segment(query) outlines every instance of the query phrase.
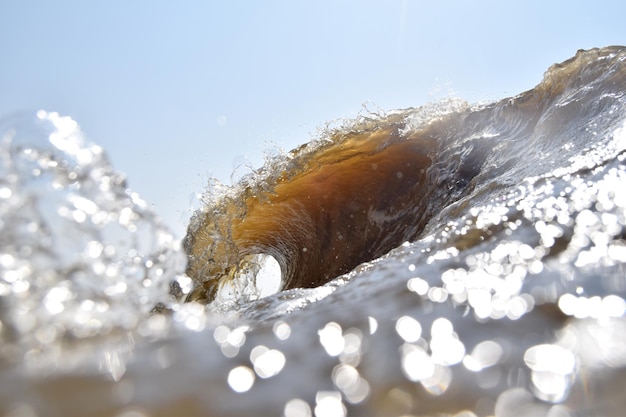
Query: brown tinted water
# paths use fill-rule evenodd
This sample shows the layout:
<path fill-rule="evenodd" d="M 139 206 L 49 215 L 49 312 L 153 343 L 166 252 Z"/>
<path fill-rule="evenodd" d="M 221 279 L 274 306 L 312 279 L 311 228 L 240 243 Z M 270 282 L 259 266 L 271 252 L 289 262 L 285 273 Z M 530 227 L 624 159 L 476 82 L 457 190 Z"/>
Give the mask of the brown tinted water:
<path fill-rule="evenodd" d="M 184 246 L 191 257 L 186 274 L 206 284 L 191 296 L 196 300 L 211 297 L 216 279 L 226 276 L 232 279 L 238 269 L 244 268 L 246 256 L 261 253 L 271 255 L 279 262 L 283 275 L 283 289 L 319 286 L 369 260 L 375 259 L 407 240 L 414 240 L 429 219 L 431 211 L 445 204 L 442 194 L 437 192 L 429 177 L 429 170 L 437 151 L 437 142 L 426 134 L 406 132 L 406 122 L 398 116 L 354 126 L 349 132 L 336 132 L 321 145 L 312 150 L 295 150 L 290 155 L 290 167 L 262 186 L 251 186 L 233 197 L 224 198 L 191 227 Z M 435 198 L 439 198 L 438 204 L 428 203 Z"/>

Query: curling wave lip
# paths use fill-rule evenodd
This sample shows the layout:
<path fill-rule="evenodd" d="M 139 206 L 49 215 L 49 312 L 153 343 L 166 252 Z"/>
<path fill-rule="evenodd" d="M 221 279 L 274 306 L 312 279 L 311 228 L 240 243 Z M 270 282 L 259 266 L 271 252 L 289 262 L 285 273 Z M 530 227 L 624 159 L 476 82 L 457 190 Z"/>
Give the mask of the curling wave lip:
<path fill-rule="evenodd" d="M 440 152 L 438 138 L 439 123 L 435 123 L 418 130 L 409 129 L 410 119 L 401 113 L 382 118 L 365 120 L 346 131 L 334 131 L 326 141 L 291 151 L 288 163 L 276 177 L 261 175 L 232 195 L 225 195 L 205 212 L 196 213 L 183 244 L 190 259 L 186 273 L 199 283 L 187 300 L 209 302 L 214 299 L 221 282 L 232 280 L 243 271 L 258 269 L 254 262 L 254 254 L 269 254 L 279 262 L 282 274 L 282 289 L 319 286 L 369 260 L 379 257 L 403 242 L 417 237 L 433 213 L 463 191 L 478 170 L 481 162 L 475 158 L 467 158 L 449 169 L 456 175 L 438 176 L 433 166 Z"/>

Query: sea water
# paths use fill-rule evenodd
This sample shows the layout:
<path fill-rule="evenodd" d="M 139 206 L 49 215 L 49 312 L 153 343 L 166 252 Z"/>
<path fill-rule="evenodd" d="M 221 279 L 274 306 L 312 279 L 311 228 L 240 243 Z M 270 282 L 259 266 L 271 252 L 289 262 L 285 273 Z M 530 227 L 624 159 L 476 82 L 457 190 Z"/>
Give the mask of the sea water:
<path fill-rule="evenodd" d="M 439 145 L 428 175 L 450 185 L 449 167 L 471 163 L 471 178 L 434 209 L 415 237 L 315 288 L 293 288 L 263 297 L 254 292 L 257 269 L 242 273 L 228 295 L 208 305 L 182 302 L 200 280 L 186 275 L 187 255 L 144 201 L 126 187 L 124 176 L 112 168 L 103 149 L 85 139 L 75 120 L 51 112 L 5 117 L 0 125 L 0 413 L 13 416 L 242 416 L 246 415 L 323 416 L 621 416 L 626 405 L 623 390 L 626 374 L 626 48 L 614 47 L 585 51 L 547 70 L 543 81 L 533 90 L 494 103 L 470 104 L 455 100 L 368 117 L 367 123 L 384 125 L 390 117 L 402 119 L 404 133 L 428 131 Z M 208 197 L 201 214 L 220 206 L 224 195 L 237 196 L 252 185 L 272 182 L 272 171 L 289 169 L 289 154 L 270 160 L 262 172 Z M 322 136 L 307 146 L 314 149 L 329 138 Z M 347 134 L 363 121 L 340 127 Z"/>

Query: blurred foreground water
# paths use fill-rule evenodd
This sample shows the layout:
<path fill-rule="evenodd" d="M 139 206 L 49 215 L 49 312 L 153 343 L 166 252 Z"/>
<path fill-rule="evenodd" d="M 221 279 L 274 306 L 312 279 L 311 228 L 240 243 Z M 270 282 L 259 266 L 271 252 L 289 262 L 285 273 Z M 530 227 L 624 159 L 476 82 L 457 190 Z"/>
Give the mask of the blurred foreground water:
<path fill-rule="evenodd" d="M 192 280 L 184 274 L 186 259 L 179 245 L 141 198 L 127 189 L 123 176 L 110 166 L 103 149 L 85 140 L 75 120 L 48 111 L 0 119 L 0 413 L 9 416 L 325 416 L 600 416 L 622 416 L 626 407 L 626 318 L 626 48 L 612 47 L 579 52 L 573 59 L 551 67 L 537 88 L 500 102 L 472 105 L 455 99 L 382 115 L 364 115 L 368 123 L 399 117 L 412 134 L 428 133 L 440 143 L 438 162 L 432 168 L 446 185 L 445 168 L 470 163 L 476 169 L 465 191 L 438 209 L 418 237 L 318 288 L 289 290 L 260 298 L 246 288 L 209 306 L 182 302 L 170 295 L 170 288 L 178 289 L 181 298 L 192 290 Z M 265 172 L 286 167 L 284 154 L 269 162 Z M 238 193 L 238 185 L 221 192 Z M 308 146 L 325 142 L 323 135 Z"/>

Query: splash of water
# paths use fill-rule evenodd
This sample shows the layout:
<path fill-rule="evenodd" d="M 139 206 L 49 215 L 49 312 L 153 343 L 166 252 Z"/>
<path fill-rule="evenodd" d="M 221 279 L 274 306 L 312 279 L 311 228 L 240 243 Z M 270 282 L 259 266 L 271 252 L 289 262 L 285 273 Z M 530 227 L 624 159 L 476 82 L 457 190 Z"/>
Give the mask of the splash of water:
<path fill-rule="evenodd" d="M 308 416 L 346 415 L 547 416 L 622 416 L 625 405 L 622 386 L 626 380 L 626 232 L 626 49 L 614 47 L 579 52 L 574 58 L 549 69 L 543 82 L 531 91 L 495 103 L 460 106 L 419 119 L 419 108 L 378 115 L 338 128 L 346 138 L 360 125 L 352 137 L 387 128 L 394 117 L 406 120 L 400 135 L 429 132 L 437 146 L 428 174 L 441 189 L 453 183 L 449 200 L 434 209 L 416 238 L 316 288 L 296 288 L 233 306 L 219 313 L 199 303 L 176 303 L 168 294 L 172 290 L 182 297 L 191 291 L 192 279 L 182 274 L 185 257 L 156 218 L 110 166 L 100 148 L 84 140 L 75 122 L 52 113 L 4 119 L 0 129 L 0 341 L 0 415 L 263 415 Z M 304 159 L 279 156 L 210 203 L 205 213 L 251 188 L 263 191 L 299 162 L 342 143 L 323 138 L 295 152 Z M 160 302 L 169 308 L 170 315 L 149 313 Z M 471 181 L 457 184 L 466 166 L 470 168 Z"/>

